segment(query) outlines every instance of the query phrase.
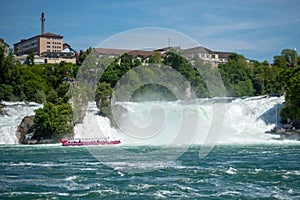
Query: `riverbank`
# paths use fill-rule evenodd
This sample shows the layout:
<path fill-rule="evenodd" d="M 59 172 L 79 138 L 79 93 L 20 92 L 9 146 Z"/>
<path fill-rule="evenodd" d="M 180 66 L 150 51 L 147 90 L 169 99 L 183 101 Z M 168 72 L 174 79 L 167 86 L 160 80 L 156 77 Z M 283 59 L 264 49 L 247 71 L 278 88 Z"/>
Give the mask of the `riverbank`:
<path fill-rule="evenodd" d="M 297 129 L 290 124 L 287 124 L 283 125 L 283 128 L 277 129 L 275 128 L 270 131 L 266 131 L 266 133 L 274 134 L 279 135 L 281 140 L 289 140 L 300 141 L 300 129 Z"/>

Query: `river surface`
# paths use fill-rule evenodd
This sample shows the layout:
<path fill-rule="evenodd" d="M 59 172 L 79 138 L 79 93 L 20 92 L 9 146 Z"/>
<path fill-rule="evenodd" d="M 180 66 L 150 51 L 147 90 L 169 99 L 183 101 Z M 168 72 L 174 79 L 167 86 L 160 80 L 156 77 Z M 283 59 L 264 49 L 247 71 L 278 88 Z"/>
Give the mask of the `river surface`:
<path fill-rule="evenodd" d="M 20 146 L 12 145 L 6 145 L 0 146 L 0 199 L 139 199 L 168 199 L 173 198 L 184 199 L 188 198 L 197 199 L 300 199 L 300 157 L 299 153 L 300 147 L 299 143 L 282 143 L 284 144 L 218 145 L 204 158 L 198 158 L 200 147 L 196 145 L 189 147 L 181 157 L 172 161 L 163 158 L 171 156 L 184 147 L 167 147 L 162 156 L 154 157 L 147 153 L 159 151 L 161 147 L 157 146 L 102 146 L 92 147 L 102 152 L 95 157 L 90 150 L 84 147 L 64 147 L 57 145 Z M 142 162 L 131 162 L 145 154 Z M 127 152 L 134 152 L 133 156 L 125 159 Z M 107 162 L 107 156 L 114 157 Z M 123 152 L 116 154 L 121 148 Z M 137 170 L 137 172 L 129 171 L 129 169 Z"/>

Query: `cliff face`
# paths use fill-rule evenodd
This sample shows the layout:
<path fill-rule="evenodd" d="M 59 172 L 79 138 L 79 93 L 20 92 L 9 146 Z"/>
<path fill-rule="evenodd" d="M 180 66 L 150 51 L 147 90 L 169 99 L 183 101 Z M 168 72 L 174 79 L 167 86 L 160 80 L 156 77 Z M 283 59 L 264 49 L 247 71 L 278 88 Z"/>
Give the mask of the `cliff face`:
<path fill-rule="evenodd" d="M 123 113 L 124 114 L 128 112 L 128 110 L 120 105 L 116 104 L 115 103 L 115 99 L 113 93 L 114 92 L 109 92 L 99 98 L 99 95 L 98 98 L 95 99 L 97 107 L 100 111 L 101 115 L 102 115 L 109 118 L 110 122 L 112 127 L 117 128 L 118 128 L 118 124 L 120 120 L 122 120 Z"/>
<path fill-rule="evenodd" d="M 110 120 L 112 127 L 119 128 L 118 125 L 121 122 L 123 115 L 128 113 L 128 110 L 120 105 L 117 104 L 112 107 L 112 111 L 111 115 L 108 116 Z"/>
<path fill-rule="evenodd" d="M 34 115 L 32 116 L 25 116 L 20 124 L 17 128 L 17 131 L 16 135 L 19 141 L 19 144 L 23 144 L 27 143 L 26 139 L 26 135 L 32 133 L 34 130 Z"/>
<path fill-rule="evenodd" d="M 0 104 L 0 115 L 6 115 L 7 113 L 6 109 L 5 111 L 5 106 L 4 106 Z"/>

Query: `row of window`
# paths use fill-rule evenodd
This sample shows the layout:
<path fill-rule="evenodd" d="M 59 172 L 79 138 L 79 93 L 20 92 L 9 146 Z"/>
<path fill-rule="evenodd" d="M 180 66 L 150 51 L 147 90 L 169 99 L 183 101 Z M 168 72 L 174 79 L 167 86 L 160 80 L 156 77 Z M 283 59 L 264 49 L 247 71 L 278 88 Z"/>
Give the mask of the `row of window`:
<path fill-rule="evenodd" d="M 52 48 L 61 49 L 61 46 L 52 46 Z M 47 48 L 51 48 L 51 46 L 49 45 L 47 45 Z"/>
<path fill-rule="evenodd" d="M 217 59 L 217 58 L 216 54 L 200 54 L 201 59 L 202 58 L 206 58 Z M 223 58 L 219 58 L 219 61 L 223 62 L 227 62 L 227 59 Z"/>
<path fill-rule="evenodd" d="M 52 37 L 54 38 L 47 37 L 48 40 L 52 39 L 55 40 L 60 40 L 60 38 L 58 38 Z"/>
<path fill-rule="evenodd" d="M 32 48 L 32 47 L 37 45 L 37 42 L 33 41 L 35 42 L 30 42 L 18 45 L 20 48 Z"/>
<path fill-rule="evenodd" d="M 210 54 L 201 54 L 201 56 L 199 57 L 204 58 L 210 58 Z M 213 56 L 214 56 L 214 55 L 213 54 Z"/>
<path fill-rule="evenodd" d="M 60 46 L 61 42 L 52 42 L 53 45 L 54 44 L 59 44 Z M 51 44 L 51 42 L 48 41 L 47 44 Z"/>
<path fill-rule="evenodd" d="M 33 45 L 33 46 L 30 44 L 26 45 L 17 47 L 18 50 L 19 48 L 22 52 L 22 50 L 26 50 L 30 49 L 37 48 L 37 45 Z"/>
<path fill-rule="evenodd" d="M 52 51 L 48 49 L 47 52 L 61 52 L 61 50 L 52 50 Z"/>

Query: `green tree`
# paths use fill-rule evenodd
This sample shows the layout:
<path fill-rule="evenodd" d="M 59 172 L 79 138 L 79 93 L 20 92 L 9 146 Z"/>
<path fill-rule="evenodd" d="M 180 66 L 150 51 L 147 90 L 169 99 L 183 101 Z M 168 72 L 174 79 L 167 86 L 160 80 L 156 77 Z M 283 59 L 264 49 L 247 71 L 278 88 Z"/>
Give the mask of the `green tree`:
<path fill-rule="evenodd" d="M 0 100 L 9 101 L 13 99 L 12 97 L 13 91 L 13 87 L 9 85 L 4 84 L 0 84 Z"/>
<path fill-rule="evenodd" d="M 154 51 L 154 55 L 149 57 L 149 63 L 157 64 L 161 64 L 162 63 L 162 59 L 161 54 L 159 51 Z"/>
<path fill-rule="evenodd" d="M 284 49 L 281 51 L 281 55 L 284 56 L 285 60 L 289 63 L 290 66 L 296 66 L 297 64 L 297 58 L 298 56 L 296 50 L 286 49 Z"/>
<path fill-rule="evenodd" d="M 273 65 L 283 68 L 288 67 L 292 67 L 297 65 L 298 61 L 298 55 L 296 51 L 296 50 L 287 49 L 283 49 L 281 52 L 281 55 L 276 55 L 273 60 L 274 64 Z"/>
<path fill-rule="evenodd" d="M 70 87 L 70 83 L 63 82 L 63 84 L 62 82 L 56 90 L 58 98 L 61 98 L 62 102 L 67 103 L 70 98 L 71 98 L 71 94 L 69 92 Z"/>
<path fill-rule="evenodd" d="M 292 68 L 287 68 L 281 72 L 279 78 L 282 84 L 285 95 L 286 104 L 280 112 L 281 118 L 284 123 L 288 121 L 288 119 L 293 120 L 297 119 L 298 121 L 300 118 L 300 66 L 296 66 Z"/>
<path fill-rule="evenodd" d="M 87 57 L 93 50 L 90 46 L 85 52 L 81 50 L 80 49 L 79 58 L 77 62 L 78 65 L 81 65 Z"/>
<path fill-rule="evenodd" d="M 300 118 L 300 107 L 293 104 L 289 104 L 285 106 L 284 106 L 280 112 L 281 121 L 284 123 L 289 123 L 293 120 L 299 120 Z"/>
<path fill-rule="evenodd" d="M 255 78 L 253 71 L 253 68 L 249 67 L 249 66 L 244 57 L 244 56 L 234 53 L 230 55 L 228 59 L 228 63 L 224 64 L 220 64 L 218 68 L 221 75 L 223 79 L 227 94 L 227 96 L 251 96 L 254 94 L 255 90 L 253 87 L 252 79 Z"/>
<path fill-rule="evenodd" d="M 98 109 L 100 109 L 101 114 L 105 116 L 111 115 L 111 100 L 113 91 L 110 85 L 110 84 L 103 82 L 102 83 L 98 83 L 96 89 L 95 95 L 95 99 Z"/>
<path fill-rule="evenodd" d="M 31 50 L 26 58 L 26 63 L 31 66 L 35 65 L 34 64 L 34 54 Z"/>
<path fill-rule="evenodd" d="M 34 122 L 35 132 L 34 137 L 38 138 L 39 139 L 43 138 L 44 139 L 53 139 L 56 141 L 60 141 L 58 140 L 65 136 L 73 133 L 72 113 L 72 109 L 70 105 L 65 103 L 60 104 L 56 105 L 52 103 L 48 102 L 49 103 L 45 103 L 44 107 L 39 109 L 35 111 L 35 115 Z"/>

